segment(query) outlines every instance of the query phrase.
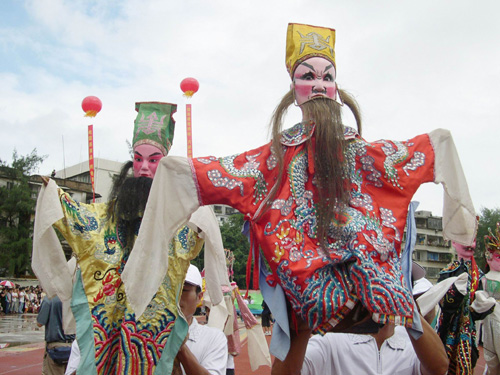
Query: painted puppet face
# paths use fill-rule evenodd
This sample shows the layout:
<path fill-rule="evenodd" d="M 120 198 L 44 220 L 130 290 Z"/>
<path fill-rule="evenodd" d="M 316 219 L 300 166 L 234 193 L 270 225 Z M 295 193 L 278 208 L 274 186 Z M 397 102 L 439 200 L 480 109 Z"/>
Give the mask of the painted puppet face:
<path fill-rule="evenodd" d="M 458 255 L 459 259 L 470 260 L 471 260 L 474 254 L 474 250 L 476 246 L 476 242 L 474 239 L 474 243 L 470 246 L 466 246 L 455 242 L 452 242 L 454 248 L 455 248 Z"/>
<path fill-rule="evenodd" d="M 134 148 L 134 159 L 133 163 L 134 177 L 146 177 L 153 178 L 156 172 L 160 159 L 164 156 L 159 148 L 148 144 L 141 144 Z"/>
<path fill-rule="evenodd" d="M 316 97 L 326 97 L 332 99 L 334 99 L 336 95 L 336 86 L 335 81 L 336 73 L 334 65 L 329 61 L 320 57 L 312 57 L 299 64 L 294 73 L 292 86 L 295 91 L 295 96 L 298 106 Z"/>
<path fill-rule="evenodd" d="M 487 250 L 485 253 L 486 259 L 489 266 L 491 270 L 496 271 L 500 271 L 500 251 L 495 251 L 491 252 Z"/>

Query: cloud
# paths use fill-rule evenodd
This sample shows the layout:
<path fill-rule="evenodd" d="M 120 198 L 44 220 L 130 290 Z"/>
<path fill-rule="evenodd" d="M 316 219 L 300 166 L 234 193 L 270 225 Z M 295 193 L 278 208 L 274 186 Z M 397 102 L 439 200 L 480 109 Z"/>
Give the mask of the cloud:
<path fill-rule="evenodd" d="M 200 81 L 200 91 L 192 98 L 195 156 L 214 154 L 221 156 L 256 148 L 268 141 L 267 125 L 276 104 L 290 87 L 284 64 L 286 26 L 289 21 L 335 27 L 337 31 L 336 51 L 339 83 L 355 95 L 363 111 L 364 135 L 369 141 L 383 138 L 403 140 L 439 127 L 449 128 L 453 133 L 476 207 L 498 207 L 500 198 L 491 187 L 499 184 L 497 174 L 487 167 L 497 160 L 496 141 L 499 137 L 499 97 L 500 75 L 498 43 L 500 28 L 496 19 L 500 4 L 490 0 L 472 4 L 468 1 L 440 2 L 428 0 L 410 3 L 393 0 L 344 2 L 332 1 L 292 1 L 286 0 L 241 2 L 188 0 L 177 2 L 154 0 L 91 1 L 29 0 L 10 6 L 9 21 L 0 26 L 0 57 L 5 63 L 0 71 L 0 124 L 2 131 L 0 142 L 0 158 L 8 160 L 15 146 L 22 155 L 36 147 L 41 154 L 50 154 L 40 170 L 45 173 L 63 166 L 62 140 L 64 136 L 64 163 L 69 165 L 86 160 L 86 127 L 91 121 L 95 127 L 96 156 L 121 161 L 129 158 L 125 139 L 131 140 L 135 101 L 153 100 L 178 103 L 176 138 L 171 154 L 185 155 L 184 107 L 187 102 L 179 88 L 181 79 L 191 75 Z M 434 186 L 418 194 L 421 208 L 441 213 L 441 189 Z M 103 102 L 102 112 L 93 120 L 85 119 L 79 103 L 87 95 L 97 95 Z M 290 125 L 300 120 L 300 111 L 294 107 L 287 119 Z M 346 116 L 347 123 L 353 125 L 352 117 Z"/>

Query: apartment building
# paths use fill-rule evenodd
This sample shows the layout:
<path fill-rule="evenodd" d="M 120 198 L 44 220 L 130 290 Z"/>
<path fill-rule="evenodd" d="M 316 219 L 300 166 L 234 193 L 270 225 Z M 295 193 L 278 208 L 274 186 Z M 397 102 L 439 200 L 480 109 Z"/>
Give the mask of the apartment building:
<path fill-rule="evenodd" d="M 223 224 L 230 216 L 234 214 L 239 213 L 239 211 L 229 206 L 225 205 L 213 205 L 212 208 L 219 222 L 219 224 Z"/>
<path fill-rule="evenodd" d="M 96 202 L 107 202 L 109 193 L 112 186 L 114 176 L 118 175 L 124 163 L 101 158 L 94 158 L 94 172 L 95 192 L 99 194 L 99 198 L 96 197 Z M 89 163 L 88 160 L 65 168 L 56 172 L 56 177 L 68 180 L 82 182 L 90 184 L 91 183 L 89 167 Z"/>
<path fill-rule="evenodd" d="M 417 211 L 415 214 L 417 233 L 415 248 L 413 254 L 413 259 L 426 269 L 426 276 L 432 283 L 436 283 L 439 272 L 449 264 L 457 256 L 451 245 L 451 241 L 444 239 L 442 228 L 442 217 L 433 216 L 430 211 Z"/>

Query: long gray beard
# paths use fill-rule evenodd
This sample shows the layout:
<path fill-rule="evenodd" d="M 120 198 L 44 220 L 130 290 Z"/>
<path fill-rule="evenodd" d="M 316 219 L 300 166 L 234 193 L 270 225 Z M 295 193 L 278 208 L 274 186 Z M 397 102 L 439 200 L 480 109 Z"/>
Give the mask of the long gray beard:
<path fill-rule="evenodd" d="M 317 183 L 318 194 L 317 205 L 318 227 L 318 240 L 324 243 L 330 225 L 336 213 L 342 212 L 349 200 L 349 185 L 346 160 L 345 159 L 345 148 L 344 129 L 342 122 L 340 105 L 331 99 L 323 98 L 318 98 L 303 104 L 304 117 L 315 122 L 315 150 L 314 161 L 315 179 Z"/>

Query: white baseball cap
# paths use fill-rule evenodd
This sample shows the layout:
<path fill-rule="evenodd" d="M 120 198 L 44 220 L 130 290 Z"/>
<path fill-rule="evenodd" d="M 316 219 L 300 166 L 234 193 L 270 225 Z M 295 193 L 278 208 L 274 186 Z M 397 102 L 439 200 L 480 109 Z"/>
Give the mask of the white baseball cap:
<path fill-rule="evenodd" d="M 193 285 L 198 286 L 202 289 L 202 277 L 200 272 L 198 268 L 194 265 L 190 264 L 186 275 L 185 282 L 186 283 Z"/>
<path fill-rule="evenodd" d="M 419 264 L 414 261 L 412 261 L 412 277 L 414 281 L 416 281 L 426 276 L 426 272 L 424 268 Z"/>

